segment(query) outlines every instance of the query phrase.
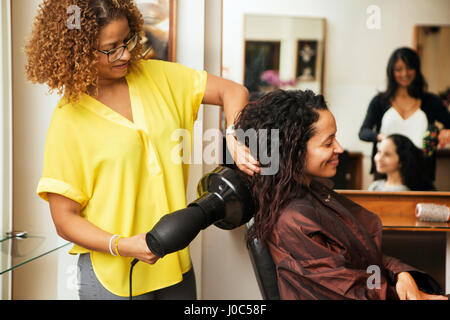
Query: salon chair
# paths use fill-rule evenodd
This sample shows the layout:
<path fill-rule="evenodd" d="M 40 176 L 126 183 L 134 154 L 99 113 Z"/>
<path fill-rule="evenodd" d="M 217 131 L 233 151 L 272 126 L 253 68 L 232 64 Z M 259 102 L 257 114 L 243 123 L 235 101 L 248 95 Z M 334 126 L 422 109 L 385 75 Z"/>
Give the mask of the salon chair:
<path fill-rule="evenodd" d="M 268 247 L 264 242 L 257 238 L 253 238 L 248 244 L 248 249 L 250 258 L 257 282 L 263 299 L 266 300 L 280 300 L 280 296 L 278 286 L 277 275 L 276 268 Z M 253 224 L 253 217 L 246 225 L 247 230 L 251 228 Z"/>
<path fill-rule="evenodd" d="M 269 250 L 266 244 L 258 238 L 253 238 L 247 245 L 247 247 L 254 272 L 261 294 L 264 300 L 280 300 L 277 277 L 276 268 Z M 229 163 L 225 165 L 238 171 L 227 148 L 225 138 L 223 144 L 223 156 L 224 154 L 223 163 Z M 253 225 L 254 219 L 252 218 L 246 225 L 247 232 Z"/>

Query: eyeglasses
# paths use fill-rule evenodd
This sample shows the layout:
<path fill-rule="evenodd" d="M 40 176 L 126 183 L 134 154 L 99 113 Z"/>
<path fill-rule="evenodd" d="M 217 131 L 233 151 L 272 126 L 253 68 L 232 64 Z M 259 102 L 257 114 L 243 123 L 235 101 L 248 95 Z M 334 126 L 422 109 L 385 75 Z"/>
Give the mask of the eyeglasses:
<path fill-rule="evenodd" d="M 124 53 L 125 49 L 125 48 L 130 52 L 136 47 L 138 40 L 138 33 L 135 33 L 132 38 L 128 40 L 125 44 L 116 48 L 107 51 L 96 49 L 94 47 L 94 50 L 98 51 L 106 55 L 108 60 L 108 63 L 112 63 L 121 59 Z"/>

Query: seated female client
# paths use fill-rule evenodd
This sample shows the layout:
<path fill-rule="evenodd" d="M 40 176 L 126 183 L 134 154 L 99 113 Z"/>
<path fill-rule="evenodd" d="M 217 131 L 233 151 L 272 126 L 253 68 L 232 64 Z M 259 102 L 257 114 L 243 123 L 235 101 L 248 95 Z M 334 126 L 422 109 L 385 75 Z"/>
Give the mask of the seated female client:
<path fill-rule="evenodd" d="M 237 130 L 261 132 L 277 128 L 279 143 L 272 144 L 273 135 L 267 134 L 268 153 L 279 152 L 279 170 L 275 174 L 246 176 L 255 199 L 256 210 L 254 225 L 249 231 L 248 238 L 258 237 L 267 243 L 276 266 L 281 299 L 445 299 L 436 281 L 426 274 L 394 258 L 383 255 L 381 245 L 382 226 L 379 217 L 334 191 L 323 180 L 335 175 L 339 154 L 344 151 L 336 139 L 336 123 L 322 96 L 309 91 L 285 91 L 279 90 L 267 94 L 244 108 L 236 124 Z"/>

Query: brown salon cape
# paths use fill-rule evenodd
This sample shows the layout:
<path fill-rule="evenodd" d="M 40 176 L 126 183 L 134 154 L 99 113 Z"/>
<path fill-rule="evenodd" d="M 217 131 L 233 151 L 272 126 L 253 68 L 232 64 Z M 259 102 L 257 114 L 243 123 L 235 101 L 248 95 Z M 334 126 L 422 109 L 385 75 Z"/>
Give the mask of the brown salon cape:
<path fill-rule="evenodd" d="M 373 213 L 333 191 L 321 181 L 313 180 L 305 195 L 292 201 L 282 212 L 267 243 L 276 266 L 281 299 L 383 299 L 398 299 L 395 288 L 396 275 L 403 271 L 411 272 L 420 290 L 433 294 L 442 294 L 439 284 L 430 276 L 394 258 L 382 254 L 381 247 L 382 227 L 380 219 Z M 378 266 L 380 271 L 379 276 L 375 275 Z"/>

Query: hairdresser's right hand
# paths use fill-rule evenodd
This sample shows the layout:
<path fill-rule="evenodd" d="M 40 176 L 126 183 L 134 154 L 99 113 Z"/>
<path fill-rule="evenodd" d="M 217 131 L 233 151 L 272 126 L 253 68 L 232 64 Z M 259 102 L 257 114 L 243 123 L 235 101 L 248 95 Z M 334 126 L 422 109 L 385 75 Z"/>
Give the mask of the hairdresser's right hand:
<path fill-rule="evenodd" d="M 127 238 L 120 238 L 118 244 L 118 248 L 119 254 L 123 257 L 132 257 L 149 264 L 154 264 L 159 258 L 158 256 L 154 255 L 148 247 L 146 241 L 146 233 Z"/>
<path fill-rule="evenodd" d="M 251 155 L 250 150 L 247 146 L 240 142 L 233 135 L 229 134 L 225 136 L 226 138 L 227 147 L 235 163 L 240 170 L 251 176 L 261 173 L 260 163 Z"/>
<path fill-rule="evenodd" d="M 387 136 L 388 135 L 384 134 L 381 133 L 377 135 L 377 141 L 380 142 L 386 138 Z"/>
<path fill-rule="evenodd" d="M 442 130 L 441 130 L 438 136 L 439 146 L 440 148 L 444 148 L 447 144 L 450 144 L 450 129 L 444 129 Z"/>

